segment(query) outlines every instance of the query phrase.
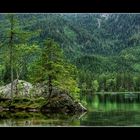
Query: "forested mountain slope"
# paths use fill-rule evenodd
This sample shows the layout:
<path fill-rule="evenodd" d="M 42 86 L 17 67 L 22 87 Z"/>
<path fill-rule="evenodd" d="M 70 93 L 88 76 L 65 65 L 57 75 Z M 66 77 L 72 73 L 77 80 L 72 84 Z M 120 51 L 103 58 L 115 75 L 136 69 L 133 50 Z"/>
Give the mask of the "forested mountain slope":
<path fill-rule="evenodd" d="M 113 83 L 114 88 L 110 90 L 117 90 L 115 86 L 119 86 L 120 90 L 128 88 L 128 82 L 125 86 L 125 81 L 130 81 L 136 86 L 138 80 L 138 76 L 140 72 L 140 14 L 75 14 L 68 14 L 62 13 L 60 14 L 19 14 L 18 17 L 20 21 L 20 27 L 24 26 L 25 30 L 35 31 L 39 31 L 39 34 L 37 36 L 33 36 L 30 40 L 30 42 L 37 41 L 40 46 L 42 46 L 43 42 L 46 38 L 52 38 L 59 43 L 64 52 L 66 58 L 71 62 L 76 65 L 79 71 L 79 86 L 85 85 L 89 88 L 94 86 L 96 79 L 101 89 L 108 90 L 107 86 L 105 87 L 100 85 L 101 81 L 105 81 L 105 85 L 109 85 Z M 116 82 L 118 77 L 121 77 L 122 81 L 122 85 L 117 85 Z M 1 13 L 0 19 L 3 23 L 6 22 L 4 17 Z M 2 25 L 0 29 L 3 33 L 3 29 Z M 125 80 L 129 78 L 130 80 Z"/>

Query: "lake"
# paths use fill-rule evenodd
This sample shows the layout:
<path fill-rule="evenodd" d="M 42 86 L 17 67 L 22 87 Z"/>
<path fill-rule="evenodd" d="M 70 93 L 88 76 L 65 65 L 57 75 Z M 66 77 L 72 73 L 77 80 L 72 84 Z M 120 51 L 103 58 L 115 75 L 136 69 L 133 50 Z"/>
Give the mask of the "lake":
<path fill-rule="evenodd" d="M 10 112 L 0 112 L 0 125 L 1 127 L 14 126 L 32 126 L 36 127 L 57 126 L 140 126 L 140 93 L 97 93 L 95 94 L 83 95 L 81 96 L 81 100 L 87 106 L 88 110 L 88 112 L 83 114 L 71 116 L 58 114 L 52 114 L 54 115 L 37 113 L 25 112 L 18 112 L 14 113 Z"/>

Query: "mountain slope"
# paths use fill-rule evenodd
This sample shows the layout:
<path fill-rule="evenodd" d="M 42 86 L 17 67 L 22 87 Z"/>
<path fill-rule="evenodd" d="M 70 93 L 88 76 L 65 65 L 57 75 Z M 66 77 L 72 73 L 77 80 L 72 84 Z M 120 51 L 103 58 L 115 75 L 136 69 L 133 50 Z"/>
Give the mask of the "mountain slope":
<path fill-rule="evenodd" d="M 18 18 L 20 22 L 20 26 L 28 30 L 35 31 L 40 31 L 38 35 L 32 37 L 31 41 L 37 41 L 41 48 L 43 43 L 47 38 L 52 38 L 59 43 L 64 52 L 66 58 L 78 67 L 79 73 L 79 80 L 83 78 L 86 82 L 88 78 L 90 84 L 92 80 L 96 79 L 100 81 L 99 75 L 105 74 L 109 78 L 117 79 L 117 74 L 128 73 L 124 75 L 128 75 L 132 74 L 132 79 L 139 75 L 140 71 L 140 25 L 140 14 L 85 14 L 80 14 L 76 13 L 70 14 L 60 13 L 62 14 L 17 14 Z M 0 17 L 1 22 L 8 26 L 6 23 L 5 15 L 1 14 Z M 0 27 L 0 37 L 2 37 L 1 34 L 4 31 Z M 121 75 L 120 77 L 125 81 L 125 77 Z M 105 80 L 105 76 L 102 76 L 101 80 Z M 84 75 L 85 79 L 81 76 Z"/>

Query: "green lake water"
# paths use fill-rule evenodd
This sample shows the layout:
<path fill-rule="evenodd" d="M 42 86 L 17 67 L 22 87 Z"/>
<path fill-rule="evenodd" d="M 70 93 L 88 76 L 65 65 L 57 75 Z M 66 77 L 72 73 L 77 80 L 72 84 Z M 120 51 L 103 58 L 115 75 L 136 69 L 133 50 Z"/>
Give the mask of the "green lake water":
<path fill-rule="evenodd" d="M 83 114 L 72 116 L 57 114 L 50 115 L 50 114 L 33 113 L 25 112 L 19 112 L 15 113 L 9 112 L 0 112 L 0 126 L 4 127 L 11 126 L 36 126 L 34 127 L 42 126 L 46 127 L 47 126 L 140 126 L 140 93 L 111 93 L 105 94 L 101 93 L 103 94 L 95 94 L 87 95 L 89 96 L 84 95 L 81 97 L 81 101 L 87 106 L 88 110 L 88 112 Z"/>

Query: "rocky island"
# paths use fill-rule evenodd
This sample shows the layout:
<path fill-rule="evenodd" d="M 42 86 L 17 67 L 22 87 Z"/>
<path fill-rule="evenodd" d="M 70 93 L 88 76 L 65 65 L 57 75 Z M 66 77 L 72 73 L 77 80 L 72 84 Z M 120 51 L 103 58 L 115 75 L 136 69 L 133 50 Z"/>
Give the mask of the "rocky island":
<path fill-rule="evenodd" d="M 30 83 L 22 80 L 18 80 L 18 84 L 16 80 L 12 83 L 14 83 L 13 90 L 14 96 L 12 99 L 10 96 L 10 90 L 11 84 L 9 84 L 0 88 L 0 94 L 1 92 L 0 101 L 0 111 L 4 111 L 6 110 L 15 112 L 18 111 L 40 112 L 47 113 L 56 113 L 73 114 L 82 113 L 87 111 L 87 110 L 82 104 L 77 101 L 75 101 L 75 99 L 66 92 L 57 90 L 56 88 L 52 93 L 48 100 L 48 94 L 45 94 L 44 92 L 45 88 L 42 86 L 41 88 L 41 84 L 36 86 L 34 86 Z M 18 94 L 16 94 L 17 87 L 18 87 Z"/>

